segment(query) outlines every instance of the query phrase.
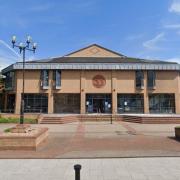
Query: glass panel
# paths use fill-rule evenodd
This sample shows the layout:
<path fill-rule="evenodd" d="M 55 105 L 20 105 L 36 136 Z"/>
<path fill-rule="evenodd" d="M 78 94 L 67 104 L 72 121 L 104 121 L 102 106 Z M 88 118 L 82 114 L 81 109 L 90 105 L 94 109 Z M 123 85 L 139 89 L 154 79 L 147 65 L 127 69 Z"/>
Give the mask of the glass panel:
<path fill-rule="evenodd" d="M 118 113 L 144 113 L 144 98 L 142 94 L 118 94 Z"/>
<path fill-rule="evenodd" d="M 136 71 L 136 88 L 142 88 L 144 85 L 144 75 L 143 71 Z"/>
<path fill-rule="evenodd" d="M 60 88 L 61 84 L 61 71 L 60 70 L 56 70 L 56 86 L 59 86 Z"/>
<path fill-rule="evenodd" d="M 42 70 L 41 72 L 41 76 L 42 86 L 44 87 L 48 87 L 49 85 L 49 71 L 47 70 Z"/>
<path fill-rule="evenodd" d="M 14 76 L 15 76 L 14 72 L 10 72 L 5 75 L 6 76 L 5 81 L 5 89 L 8 90 L 12 90 L 14 87 Z"/>
<path fill-rule="evenodd" d="M 3 94 L 0 94 L 0 112 L 3 112 L 4 107 L 3 109 L 4 103 L 4 101 Z"/>
<path fill-rule="evenodd" d="M 24 110 L 27 114 L 28 112 L 35 113 L 47 113 L 48 111 L 48 99 L 47 95 L 43 94 L 25 94 L 24 97 L 25 108 Z"/>
<path fill-rule="evenodd" d="M 86 112 L 89 113 L 110 113 L 112 112 L 111 108 L 112 110 L 111 95 L 112 94 L 87 94 L 86 97 Z"/>
<path fill-rule="evenodd" d="M 54 112 L 57 113 L 78 113 L 76 114 L 80 113 L 80 94 L 54 94 Z"/>
<path fill-rule="evenodd" d="M 150 113 L 175 113 L 175 95 L 173 94 L 150 94 L 149 97 L 149 105 Z"/>
<path fill-rule="evenodd" d="M 148 71 L 147 74 L 148 88 L 152 88 L 155 87 L 155 83 L 156 75 L 155 71 Z"/>
<path fill-rule="evenodd" d="M 7 105 L 6 112 L 9 113 L 14 113 L 15 107 L 15 94 L 11 94 L 7 95 Z"/>

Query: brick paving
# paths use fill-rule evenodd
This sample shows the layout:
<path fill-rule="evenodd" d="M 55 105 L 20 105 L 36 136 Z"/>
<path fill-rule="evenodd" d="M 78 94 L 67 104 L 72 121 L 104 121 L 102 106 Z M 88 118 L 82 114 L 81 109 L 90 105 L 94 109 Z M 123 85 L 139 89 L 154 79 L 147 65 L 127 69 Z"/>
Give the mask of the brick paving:
<path fill-rule="evenodd" d="M 172 125 L 146 124 L 138 124 L 123 122 L 114 122 L 111 125 L 110 122 L 77 122 L 75 123 L 66 124 L 58 125 L 34 125 L 32 126 L 45 127 L 49 127 L 49 136 L 48 140 L 41 145 L 36 151 L 0 151 L 0 158 L 84 158 L 127 157 L 140 157 L 145 156 L 149 157 L 156 156 L 180 156 L 180 142 L 174 139 L 174 127 L 178 125 Z M 11 124 L 1 124 L 0 129 L 1 133 L 4 128 L 14 126 Z"/>

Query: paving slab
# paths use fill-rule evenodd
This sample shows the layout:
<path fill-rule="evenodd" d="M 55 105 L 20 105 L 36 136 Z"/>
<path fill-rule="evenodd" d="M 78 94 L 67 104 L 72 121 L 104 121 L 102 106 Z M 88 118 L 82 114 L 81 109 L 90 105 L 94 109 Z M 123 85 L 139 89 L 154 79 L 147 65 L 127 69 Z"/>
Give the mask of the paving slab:
<path fill-rule="evenodd" d="M 108 159 L 104 159 L 24 159 L 2 160 L 0 162 L 0 171 L 1 179 L 6 180 L 12 180 L 16 179 L 21 180 L 29 180 L 33 179 L 44 180 L 59 180 L 57 179 L 66 180 L 74 180 L 75 175 L 73 166 L 76 164 L 82 164 L 81 179 L 86 180 L 121 180 L 162 180 L 176 180 L 180 179 L 180 158 L 118 158 Z"/>

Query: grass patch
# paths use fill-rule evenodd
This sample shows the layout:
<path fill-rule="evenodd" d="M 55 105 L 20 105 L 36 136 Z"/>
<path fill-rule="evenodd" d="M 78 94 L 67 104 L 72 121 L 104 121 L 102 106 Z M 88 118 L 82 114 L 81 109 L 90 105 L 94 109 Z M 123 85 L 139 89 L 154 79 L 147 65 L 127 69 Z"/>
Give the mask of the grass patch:
<path fill-rule="evenodd" d="M 4 130 L 5 133 L 9 133 L 11 130 L 11 128 L 8 128 Z"/>
<path fill-rule="evenodd" d="M 0 117 L 0 123 L 19 123 L 20 122 L 19 118 L 6 118 Z M 37 120 L 36 119 L 32 119 L 26 118 L 24 119 L 24 123 L 31 124 L 37 124 Z"/>

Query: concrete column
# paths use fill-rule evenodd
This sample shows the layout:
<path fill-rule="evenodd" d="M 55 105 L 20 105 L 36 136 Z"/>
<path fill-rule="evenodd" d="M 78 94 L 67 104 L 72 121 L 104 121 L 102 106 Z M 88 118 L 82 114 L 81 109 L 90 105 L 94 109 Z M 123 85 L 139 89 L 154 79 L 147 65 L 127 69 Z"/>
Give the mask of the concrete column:
<path fill-rule="evenodd" d="M 149 114 L 149 99 L 148 95 L 147 80 L 147 71 L 144 71 L 144 112 L 145 114 Z"/>
<path fill-rule="evenodd" d="M 50 114 L 54 113 L 54 103 L 53 88 L 52 84 L 53 78 L 53 71 L 49 71 L 49 83 L 48 98 L 48 114 Z"/>
<path fill-rule="evenodd" d="M 82 70 L 81 72 L 80 83 L 80 102 L 81 100 L 80 105 L 80 112 L 81 114 L 85 114 L 86 112 L 86 100 L 85 85 L 85 71 Z"/>
<path fill-rule="evenodd" d="M 21 93 L 19 92 L 17 92 L 16 95 L 15 109 L 15 114 L 20 114 L 21 106 Z M 6 99 L 6 101 L 7 101 L 7 100 Z"/>
<path fill-rule="evenodd" d="M 176 114 L 180 114 L 180 74 L 178 71 L 177 74 L 177 78 L 176 83 L 177 81 L 177 90 L 175 94 L 175 104 Z"/>
<path fill-rule="evenodd" d="M 117 78 L 116 80 L 116 71 L 112 71 L 111 78 L 111 83 L 112 97 L 112 114 L 117 114 L 117 95 L 116 82 Z"/>
<path fill-rule="evenodd" d="M 49 92 L 51 93 L 48 93 L 48 114 L 50 114 L 54 113 L 54 100 L 53 93 Z"/>

